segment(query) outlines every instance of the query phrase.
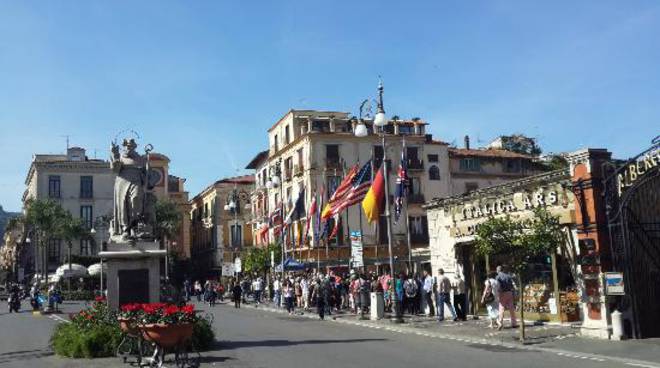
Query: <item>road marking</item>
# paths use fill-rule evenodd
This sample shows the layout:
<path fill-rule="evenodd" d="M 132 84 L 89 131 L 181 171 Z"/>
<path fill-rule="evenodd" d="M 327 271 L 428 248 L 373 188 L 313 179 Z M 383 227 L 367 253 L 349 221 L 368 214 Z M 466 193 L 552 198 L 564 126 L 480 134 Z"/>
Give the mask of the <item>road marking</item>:
<path fill-rule="evenodd" d="M 657 368 L 657 366 L 643 364 L 635 363 L 626 363 L 624 364 L 637 367 L 652 368 Z"/>
<path fill-rule="evenodd" d="M 70 321 L 61 317 L 57 315 L 51 315 L 48 317 L 59 322 L 71 323 L 70 322 Z"/>

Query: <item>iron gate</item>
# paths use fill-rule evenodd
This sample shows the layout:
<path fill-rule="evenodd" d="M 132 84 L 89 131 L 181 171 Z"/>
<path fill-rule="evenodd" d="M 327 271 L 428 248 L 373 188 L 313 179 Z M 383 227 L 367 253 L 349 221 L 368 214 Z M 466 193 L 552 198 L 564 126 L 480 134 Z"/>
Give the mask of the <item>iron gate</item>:
<path fill-rule="evenodd" d="M 604 182 L 606 207 L 613 265 L 614 271 L 624 272 L 625 294 L 619 301 L 619 310 L 630 312 L 632 325 L 630 332 L 634 338 L 660 337 L 660 137 L 655 138 L 650 148 L 623 164 L 608 163 L 603 167 L 605 176 Z"/>

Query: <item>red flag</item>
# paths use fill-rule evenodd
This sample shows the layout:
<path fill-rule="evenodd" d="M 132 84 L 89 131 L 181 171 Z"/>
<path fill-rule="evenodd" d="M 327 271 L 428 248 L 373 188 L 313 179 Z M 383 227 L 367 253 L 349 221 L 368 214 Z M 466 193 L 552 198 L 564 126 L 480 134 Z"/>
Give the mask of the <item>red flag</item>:
<path fill-rule="evenodd" d="M 335 238 L 338 234 L 339 229 L 341 225 L 341 217 L 340 215 L 336 215 L 334 219 L 335 225 L 329 237 L 329 239 Z"/>
<path fill-rule="evenodd" d="M 308 238 L 309 230 L 312 222 L 314 218 L 317 211 L 317 203 L 316 194 L 314 193 L 310 207 L 307 217 L 307 220 L 304 235 L 305 243 Z"/>

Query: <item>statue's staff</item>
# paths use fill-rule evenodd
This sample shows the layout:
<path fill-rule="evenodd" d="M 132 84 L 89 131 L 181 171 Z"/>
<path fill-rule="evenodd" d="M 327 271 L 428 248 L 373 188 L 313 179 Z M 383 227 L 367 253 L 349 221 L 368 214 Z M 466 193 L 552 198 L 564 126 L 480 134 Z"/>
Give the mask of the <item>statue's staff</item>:
<path fill-rule="evenodd" d="M 147 194 L 150 190 L 149 186 L 150 164 L 150 154 L 153 150 L 153 144 L 148 144 L 144 147 L 146 155 L 145 172 L 144 195 L 142 199 L 143 203 L 142 211 L 144 216 L 147 206 Z"/>

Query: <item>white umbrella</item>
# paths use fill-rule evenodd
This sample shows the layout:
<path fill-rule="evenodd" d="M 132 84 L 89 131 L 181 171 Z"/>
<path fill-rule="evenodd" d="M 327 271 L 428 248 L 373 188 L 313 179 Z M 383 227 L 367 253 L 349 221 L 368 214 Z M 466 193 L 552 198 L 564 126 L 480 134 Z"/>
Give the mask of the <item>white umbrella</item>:
<path fill-rule="evenodd" d="M 48 283 L 57 283 L 60 281 L 61 277 L 62 276 L 56 273 L 57 274 L 52 274 L 48 276 Z"/>
<path fill-rule="evenodd" d="M 98 263 L 90 265 L 87 269 L 87 270 L 90 276 L 96 276 L 100 275 L 102 271 L 105 273 L 107 272 L 107 264 L 103 264 L 103 270 L 101 271 L 101 264 L 99 263 Z"/>
<path fill-rule="evenodd" d="M 71 264 L 70 268 L 68 264 L 64 264 L 56 269 L 56 275 L 58 275 L 62 278 L 82 277 L 87 275 L 87 268 L 79 264 Z"/>

